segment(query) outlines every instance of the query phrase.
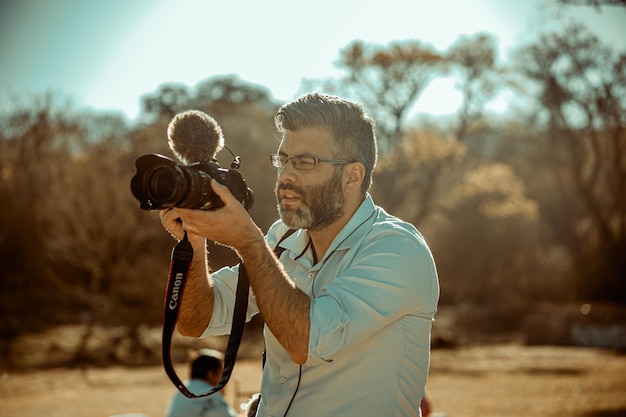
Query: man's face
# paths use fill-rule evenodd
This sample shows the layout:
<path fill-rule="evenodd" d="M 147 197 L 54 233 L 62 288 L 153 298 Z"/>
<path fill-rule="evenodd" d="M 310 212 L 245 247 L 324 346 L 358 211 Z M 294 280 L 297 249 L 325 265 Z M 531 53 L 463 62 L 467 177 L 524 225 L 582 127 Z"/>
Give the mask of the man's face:
<path fill-rule="evenodd" d="M 301 170 L 295 169 L 291 161 L 279 171 L 275 191 L 278 210 L 283 221 L 286 225 L 292 228 L 315 230 L 321 230 L 341 218 L 345 199 L 343 191 L 341 166 L 319 162 L 312 170 Z M 277 153 L 285 157 L 304 156 L 330 159 L 334 158 L 329 149 L 330 139 L 330 134 L 326 129 L 316 128 L 310 128 L 297 131 L 287 131 Z"/>

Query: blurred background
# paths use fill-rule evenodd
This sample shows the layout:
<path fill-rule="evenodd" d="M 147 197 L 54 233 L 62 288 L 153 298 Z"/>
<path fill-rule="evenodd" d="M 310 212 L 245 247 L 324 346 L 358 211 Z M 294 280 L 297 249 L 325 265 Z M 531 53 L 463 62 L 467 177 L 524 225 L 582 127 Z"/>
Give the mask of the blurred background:
<path fill-rule="evenodd" d="M 417 226 L 427 238 L 437 262 L 441 284 L 441 303 L 433 334 L 434 348 L 514 340 L 531 345 L 548 344 L 626 348 L 626 2 L 612 0 L 512 1 L 318 1 L 304 6 L 285 0 L 254 2 L 149 1 L 1 0 L 0 5 L 0 279 L 0 369 L 111 364 L 159 364 L 163 297 L 173 240 L 161 227 L 156 213 L 140 210 L 128 187 L 137 156 L 153 152 L 173 156 L 167 145 L 166 126 L 176 113 L 191 109 L 206 111 L 222 125 L 228 147 L 242 159 L 242 173 L 257 197 L 250 214 L 264 231 L 277 217 L 273 192 L 275 176 L 267 157 L 279 144 L 272 117 L 281 104 L 313 89 L 357 99 L 376 120 L 381 153 L 371 192 L 377 204 Z M 211 264 L 216 267 L 237 262 L 230 250 L 211 246 Z M 223 151 L 217 157 L 225 168 L 233 158 Z"/>

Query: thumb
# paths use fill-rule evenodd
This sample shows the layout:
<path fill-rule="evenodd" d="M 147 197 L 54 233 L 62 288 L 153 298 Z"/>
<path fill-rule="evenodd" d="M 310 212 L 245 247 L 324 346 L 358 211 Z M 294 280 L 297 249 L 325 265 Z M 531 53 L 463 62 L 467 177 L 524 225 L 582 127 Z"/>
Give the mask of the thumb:
<path fill-rule="evenodd" d="M 230 191 L 227 186 L 223 185 L 213 178 L 211 178 L 211 186 L 214 192 L 219 196 L 222 201 L 226 205 L 230 204 L 235 198 Z"/>

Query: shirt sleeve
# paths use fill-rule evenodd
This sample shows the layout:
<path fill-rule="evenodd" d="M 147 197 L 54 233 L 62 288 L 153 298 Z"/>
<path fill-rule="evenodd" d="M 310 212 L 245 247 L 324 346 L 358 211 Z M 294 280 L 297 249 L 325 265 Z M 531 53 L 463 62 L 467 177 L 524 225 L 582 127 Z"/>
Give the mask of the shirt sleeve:
<path fill-rule="evenodd" d="M 230 333 L 232 325 L 232 319 L 234 308 L 237 282 L 238 280 L 238 266 L 233 267 L 226 267 L 210 274 L 213 281 L 214 299 L 214 306 L 211 319 L 207 327 L 201 337 L 212 335 L 224 335 Z"/>
<path fill-rule="evenodd" d="M 334 356 L 370 337 L 386 326 L 406 315 L 413 315 L 432 322 L 438 299 L 438 281 L 433 258 L 421 235 L 415 230 L 403 225 L 392 225 L 388 227 L 378 227 L 369 233 L 359 246 L 351 249 L 336 269 L 318 272 L 325 274 L 338 274 L 327 285 L 323 286 L 317 297 L 312 299 L 310 310 L 311 323 L 308 365 L 332 361 Z"/>

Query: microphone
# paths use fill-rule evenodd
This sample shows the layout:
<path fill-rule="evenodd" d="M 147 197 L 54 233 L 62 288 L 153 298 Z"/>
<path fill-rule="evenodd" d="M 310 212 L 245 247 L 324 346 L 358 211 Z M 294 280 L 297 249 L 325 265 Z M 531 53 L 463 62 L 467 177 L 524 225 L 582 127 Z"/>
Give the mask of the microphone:
<path fill-rule="evenodd" d="M 213 179 L 226 186 L 237 200 L 248 210 L 253 204 L 254 196 L 239 171 L 239 157 L 235 157 L 230 169 L 222 169 L 214 156 L 225 146 L 222 129 L 214 119 L 205 113 L 197 110 L 191 110 L 174 115 L 167 128 L 168 144 L 173 152 L 184 165 L 178 165 L 173 159 L 157 154 L 147 154 L 140 157 L 135 161 L 137 172 L 131 180 L 131 191 L 140 204 L 140 209 L 153 210 L 172 207 L 191 208 L 214 210 L 225 205 L 210 187 L 209 180 Z"/>
<path fill-rule="evenodd" d="M 188 165 L 199 162 L 206 163 L 214 160 L 216 155 L 224 146 L 224 139 L 221 127 L 210 115 L 198 110 L 189 110 L 175 115 L 170 122 L 167 129 L 168 143 L 170 148 L 182 163 Z"/>

